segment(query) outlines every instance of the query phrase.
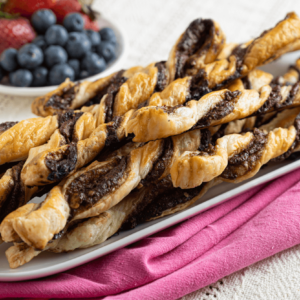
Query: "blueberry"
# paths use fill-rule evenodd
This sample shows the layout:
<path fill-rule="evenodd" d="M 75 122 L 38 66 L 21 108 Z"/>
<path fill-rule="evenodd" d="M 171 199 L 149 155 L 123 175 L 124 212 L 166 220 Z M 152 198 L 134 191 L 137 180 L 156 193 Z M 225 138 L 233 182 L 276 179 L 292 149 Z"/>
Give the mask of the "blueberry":
<path fill-rule="evenodd" d="M 91 50 L 91 43 L 87 36 L 83 33 L 75 32 L 73 32 L 69 34 L 69 38 L 67 42 L 65 47 L 68 53 L 71 58 L 80 58 L 85 55 L 85 54 Z"/>
<path fill-rule="evenodd" d="M 83 79 L 89 77 L 89 74 L 87 70 L 81 70 L 80 72 L 79 79 Z"/>
<path fill-rule="evenodd" d="M 64 46 L 68 39 L 68 33 L 66 29 L 63 26 L 59 25 L 53 25 L 46 31 L 45 38 L 45 39 L 48 45 L 57 45 Z"/>
<path fill-rule="evenodd" d="M 55 24 L 56 22 L 56 17 L 54 13 L 51 10 L 47 9 L 41 9 L 34 12 L 34 13 L 31 18 L 31 21 L 32 25 L 37 32 L 41 34 L 45 33 L 49 27 Z"/>
<path fill-rule="evenodd" d="M 45 40 L 44 36 L 40 35 L 41 36 L 38 36 L 31 42 L 41 48 L 43 51 L 47 48 L 47 44 Z"/>
<path fill-rule="evenodd" d="M 65 79 L 69 78 L 72 82 L 75 78 L 75 73 L 73 69 L 67 64 L 66 63 L 64 64 L 58 64 L 56 65 L 50 70 L 49 75 L 49 83 L 52 85 L 58 85 L 65 81 Z"/>
<path fill-rule="evenodd" d="M 74 71 L 75 73 L 75 78 L 78 78 L 80 73 L 80 61 L 76 59 L 70 59 L 68 62 L 68 63 Z"/>
<path fill-rule="evenodd" d="M 47 78 L 48 72 L 47 68 L 41 66 L 39 67 L 38 67 L 32 71 L 33 79 L 32 86 L 37 86 L 35 87 L 41 86 L 45 86 L 47 83 Z"/>
<path fill-rule="evenodd" d="M 45 56 L 45 62 L 48 67 L 51 67 L 55 65 L 56 64 L 66 63 L 68 58 L 67 51 L 66 53 L 65 49 L 60 46 L 55 45 L 51 45 L 46 49 L 44 54 Z"/>
<path fill-rule="evenodd" d="M 24 69 L 20 69 L 16 71 L 9 74 L 9 78 L 11 85 L 21 87 L 28 87 L 31 85 L 33 77 L 31 72 L 28 70 Z"/>
<path fill-rule="evenodd" d="M 115 59 L 116 57 L 116 55 L 115 46 L 109 42 L 102 42 L 97 48 L 97 53 L 104 58 L 107 63 L 108 63 Z"/>
<path fill-rule="evenodd" d="M 42 50 L 37 46 L 34 44 L 26 44 L 20 48 L 17 55 L 19 65 L 28 69 L 32 69 L 42 64 L 44 57 Z"/>
<path fill-rule="evenodd" d="M 85 32 L 89 39 L 91 43 L 92 47 L 95 46 L 99 45 L 101 41 L 101 38 L 99 33 L 95 31 L 91 30 L 86 30 Z"/>
<path fill-rule="evenodd" d="M 105 60 L 101 57 L 100 57 L 95 53 L 90 53 L 84 57 L 81 64 L 82 69 L 88 71 L 89 75 L 94 75 L 101 72 L 101 71 L 105 70 L 106 66 L 106 64 Z"/>
<path fill-rule="evenodd" d="M 107 27 L 102 29 L 99 32 L 102 41 L 106 41 L 110 42 L 115 45 L 117 42 L 116 36 L 113 30 L 113 29 Z"/>
<path fill-rule="evenodd" d="M 82 31 L 84 28 L 84 21 L 82 16 L 78 13 L 70 13 L 65 17 L 63 21 L 63 25 L 69 32 Z"/>
<path fill-rule="evenodd" d="M 17 50 L 13 48 L 9 48 L 2 52 L 2 53 L 0 57 L 0 64 L 5 71 L 11 72 L 17 69 L 18 65 L 17 56 Z"/>

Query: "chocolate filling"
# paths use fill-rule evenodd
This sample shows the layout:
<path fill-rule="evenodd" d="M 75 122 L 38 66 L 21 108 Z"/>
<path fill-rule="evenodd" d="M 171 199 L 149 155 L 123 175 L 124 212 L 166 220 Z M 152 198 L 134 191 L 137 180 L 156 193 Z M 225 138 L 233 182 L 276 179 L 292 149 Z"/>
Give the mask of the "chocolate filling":
<path fill-rule="evenodd" d="M 196 75 L 192 76 L 190 83 L 189 90 L 189 91 L 186 96 L 185 103 L 191 100 L 198 100 L 203 96 L 213 91 L 209 88 L 208 87 L 208 83 L 207 83 L 203 85 L 203 70 L 200 70 Z"/>
<path fill-rule="evenodd" d="M 63 110 L 68 109 L 71 105 L 79 88 L 80 83 L 78 83 L 76 84 L 70 88 L 67 88 L 67 87 L 63 89 L 63 93 L 60 95 L 55 94 L 51 96 L 45 105 L 45 108 L 50 107 L 55 108 L 53 109 Z"/>
<path fill-rule="evenodd" d="M 234 75 L 231 76 L 235 78 L 229 79 L 232 80 L 239 78 L 241 75 L 242 68 L 243 66 L 243 62 L 247 52 L 249 48 L 247 47 L 242 47 L 242 45 L 238 45 L 238 46 L 234 48 L 231 55 L 234 55 L 236 58 L 236 71 Z M 228 79 L 227 80 L 228 82 Z"/>
<path fill-rule="evenodd" d="M 249 76 L 244 76 L 246 77 L 242 78 L 243 85 L 245 89 L 252 89 L 252 86 L 250 81 L 248 77 Z"/>
<path fill-rule="evenodd" d="M 71 142 L 64 150 L 60 149 L 60 150 L 55 152 L 51 152 L 46 156 L 45 160 L 45 164 L 50 171 L 51 171 L 47 178 L 50 181 L 59 181 L 61 180 L 72 172 L 75 168 L 77 161 L 77 147 L 76 143 Z M 44 182 L 47 183 L 49 182 Z"/>
<path fill-rule="evenodd" d="M 236 79 L 241 77 L 242 75 L 243 64 L 244 58 L 248 50 L 248 47 L 244 48 L 243 49 L 241 44 L 234 49 L 233 50 L 231 55 L 229 56 L 235 56 L 236 58 L 236 71 L 230 76 L 227 79 L 220 83 L 215 85 L 211 90 L 209 87 L 209 83 L 207 74 L 204 70 L 200 70 L 198 74 L 198 84 L 200 97 L 201 97 L 207 93 L 207 91 L 212 91 L 220 89 L 224 87 L 231 82 Z M 203 92 L 202 96 L 201 94 L 201 88 Z"/>
<path fill-rule="evenodd" d="M 266 115 L 262 114 L 263 115 L 257 115 L 254 126 L 256 128 L 262 127 L 261 126 L 271 122 L 275 117 L 276 119 L 276 117 L 278 113 L 276 111 L 275 113 L 267 118 L 266 119 Z M 252 130 L 251 128 L 249 129 L 247 128 L 243 128 L 243 132 L 251 131 Z"/>
<path fill-rule="evenodd" d="M 111 123 L 107 124 L 107 137 L 105 142 L 105 146 L 111 148 L 109 149 L 114 149 L 114 147 L 116 147 L 120 141 L 118 137 L 117 131 L 121 124 L 123 120 L 123 118 L 121 117 L 115 117 Z"/>
<path fill-rule="evenodd" d="M 59 114 L 58 121 L 59 119 L 59 128 L 60 132 L 65 138 L 67 142 L 68 143 L 75 142 L 79 141 L 78 140 L 75 134 L 74 129 L 75 125 L 78 120 L 83 114 L 83 112 L 75 112 L 72 110 L 70 110 L 62 114 Z"/>
<path fill-rule="evenodd" d="M 297 132 L 295 140 L 291 146 L 286 152 L 279 156 L 271 160 L 271 161 L 275 162 L 279 162 L 284 160 L 288 158 L 292 155 L 295 148 L 299 145 L 300 137 L 300 113 L 296 118 L 294 122 L 294 125 L 296 129 L 296 133 Z M 295 153 L 296 154 L 292 156 L 295 158 L 299 157 L 297 156 L 300 156 Z"/>
<path fill-rule="evenodd" d="M 0 224 L 6 216 L 10 213 L 15 210 L 19 207 L 25 204 L 25 193 L 23 185 L 22 185 L 20 177 L 21 171 L 25 162 L 26 161 L 20 161 L 18 164 L 12 167 L 12 175 L 14 183 L 14 186 L 10 194 L 2 205 L 1 209 L 0 210 Z"/>
<path fill-rule="evenodd" d="M 161 154 L 154 164 L 152 169 L 147 175 L 141 182 L 142 184 L 146 186 L 154 182 L 160 178 L 171 161 L 173 153 L 173 142 L 171 138 L 166 138 L 164 141 L 164 145 L 163 150 Z"/>
<path fill-rule="evenodd" d="M 135 227 L 140 223 L 143 216 L 143 212 L 146 207 L 157 197 L 161 194 L 173 189 L 174 189 L 173 186 L 170 175 L 167 177 L 163 178 L 163 179 L 149 185 L 146 192 L 144 198 L 137 205 L 135 209 L 127 218 L 122 225 L 121 230 L 126 230 L 131 229 Z M 132 191 L 134 192 L 132 193 L 136 192 L 138 191 Z"/>
<path fill-rule="evenodd" d="M 167 86 L 168 82 L 166 66 L 166 62 L 164 61 L 162 61 L 155 64 L 155 68 L 156 66 L 158 70 L 157 78 L 157 82 L 154 91 L 154 93 L 163 91 L 166 86 Z"/>
<path fill-rule="evenodd" d="M 281 89 L 281 85 L 274 85 L 272 86 L 272 90 L 268 98 L 255 114 L 256 115 L 267 113 L 273 110 L 273 109 L 278 110 L 284 109 L 286 107 L 292 104 L 299 90 L 300 85 L 299 81 L 292 86 L 292 87 L 287 98 L 286 99 L 283 103 L 279 103 L 282 101 Z"/>
<path fill-rule="evenodd" d="M 281 86 L 282 86 L 281 82 L 283 81 L 280 81 L 284 79 L 280 76 L 278 76 L 272 79 L 274 80 L 271 81 L 270 85 L 273 89 L 273 87 L 278 85 Z M 285 84 L 288 85 L 290 84 Z"/>
<path fill-rule="evenodd" d="M 100 104 L 103 97 L 103 96 L 107 94 L 111 86 L 113 87 L 114 86 L 118 85 L 120 81 L 124 80 L 123 73 L 124 75 L 125 70 L 120 70 L 120 71 L 108 81 L 107 82 L 105 86 L 98 92 L 96 96 L 89 100 L 88 102 L 84 103 L 84 106 L 91 106 L 96 104 Z"/>
<path fill-rule="evenodd" d="M 193 129 L 206 127 L 210 125 L 212 121 L 219 120 L 223 118 L 232 112 L 234 108 L 234 100 L 242 93 L 238 90 L 233 92 L 229 91 L 226 91 L 225 94 L 224 99 L 221 101 L 212 109 L 201 119 L 193 126 Z"/>
<path fill-rule="evenodd" d="M 202 130 L 201 131 L 201 140 L 200 145 L 198 149 L 199 151 L 203 151 L 209 147 L 209 146 L 212 142 L 212 137 L 210 131 L 208 129 L 204 129 Z"/>
<path fill-rule="evenodd" d="M 128 157 L 115 157 L 111 162 L 106 165 L 102 167 L 93 169 L 84 173 L 78 177 L 74 179 L 68 188 L 66 194 L 68 200 L 71 208 L 73 209 L 73 215 L 80 207 L 84 206 L 86 210 L 86 208 L 90 207 L 99 201 L 103 197 L 107 194 L 114 191 L 121 183 L 122 180 L 126 174 L 127 163 Z"/>
<path fill-rule="evenodd" d="M 281 91 L 281 87 L 278 85 L 272 87 L 272 90 L 268 98 L 262 106 L 257 110 L 256 114 L 262 114 L 268 112 L 271 108 L 275 107 L 277 103 L 278 103 L 282 100 Z"/>
<path fill-rule="evenodd" d="M 224 123 L 226 124 L 222 124 L 216 133 L 212 136 L 212 140 L 211 144 L 214 145 L 215 145 L 215 144 L 217 140 L 218 139 L 224 136 L 225 135 L 225 131 L 228 125 L 228 123 Z"/>
<path fill-rule="evenodd" d="M 19 163 L 19 161 L 17 162 L 11 162 L 0 165 L 0 176 L 4 174 L 6 171 Z"/>
<path fill-rule="evenodd" d="M 292 104 L 293 103 L 296 96 L 299 90 L 300 84 L 300 82 L 298 82 L 293 85 L 287 98 L 278 108 L 283 108 Z"/>
<path fill-rule="evenodd" d="M 4 132 L 12 127 L 18 123 L 19 122 L 3 122 L 5 123 L 1 123 L 0 126 L 0 134 Z"/>
<path fill-rule="evenodd" d="M 148 102 L 149 104 L 149 99 L 145 100 L 145 101 L 140 103 L 137 108 L 138 109 L 145 107 L 149 105 Z"/>
<path fill-rule="evenodd" d="M 137 219 L 137 224 L 142 223 L 151 219 L 155 217 L 160 217 L 163 213 L 165 211 L 173 208 L 180 204 L 183 204 L 191 200 L 195 197 L 202 191 L 203 185 L 197 187 L 192 189 L 184 189 L 176 188 L 162 189 L 160 194 L 159 192 L 139 215 Z"/>
<path fill-rule="evenodd" d="M 239 153 L 233 156 L 228 160 L 228 164 L 226 168 L 223 172 L 221 177 L 233 180 L 245 174 L 253 169 L 263 153 L 264 147 L 267 141 L 267 134 L 262 131 L 258 129 L 254 129 L 254 136 L 250 143 L 249 143 L 248 147 Z"/>
<path fill-rule="evenodd" d="M 113 119 L 113 110 L 115 98 L 120 89 L 121 85 L 127 81 L 127 78 L 125 77 L 118 77 L 109 87 L 107 90 L 107 95 L 105 99 L 105 115 L 106 115 L 105 119 L 105 123 L 108 123 L 112 121 Z"/>
<path fill-rule="evenodd" d="M 175 79 L 184 77 L 186 73 L 186 69 L 194 68 L 196 62 L 194 58 L 189 58 L 196 53 L 199 57 L 202 53 L 202 52 L 210 48 L 212 42 L 215 34 L 215 27 L 213 21 L 208 19 L 207 20 L 197 19 L 190 24 L 184 33 L 180 41 L 177 45 L 176 54 L 176 64 Z"/>

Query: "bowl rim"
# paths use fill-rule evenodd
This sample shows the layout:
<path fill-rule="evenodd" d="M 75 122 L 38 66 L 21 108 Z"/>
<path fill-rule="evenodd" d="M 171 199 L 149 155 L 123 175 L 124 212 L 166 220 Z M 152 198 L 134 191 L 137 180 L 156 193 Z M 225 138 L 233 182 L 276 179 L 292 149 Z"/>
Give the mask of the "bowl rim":
<path fill-rule="evenodd" d="M 82 79 L 74 82 L 86 81 L 90 81 L 92 82 L 99 79 L 107 76 L 115 72 L 120 70 L 122 65 L 123 64 L 128 53 L 128 46 L 127 42 L 128 40 L 125 31 L 110 20 L 106 18 L 101 13 L 101 18 L 99 19 L 99 23 L 109 27 L 113 28 L 117 35 L 118 40 L 120 47 L 121 45 L 121 50 L 119 55 L 115 61 L 110 65 L 109 65 L 107 69 L 95 75 Z M 50 86 L 42 87 L 17 87 L 8 85 L 0 84 L 0 94 L 4 94 L 18 96 L 41 96 L 46 94 L 58 88 L 59 85 Z"/>

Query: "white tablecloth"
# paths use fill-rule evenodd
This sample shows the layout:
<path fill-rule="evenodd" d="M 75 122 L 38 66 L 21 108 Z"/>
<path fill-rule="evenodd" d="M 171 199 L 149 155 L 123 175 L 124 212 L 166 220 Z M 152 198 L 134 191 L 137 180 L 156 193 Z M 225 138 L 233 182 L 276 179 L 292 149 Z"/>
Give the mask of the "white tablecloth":
<path fill-rule="evenodd" d="M 95 0 L 95 7 L 106 17 L 112 20 L 126 32 L 130 49 L 128 56 L 122 68 L 126 68 L 136 65 L 146 65 L 154 61 L 165 60 L 171 47 L 179 35 L 194 18 L 212 18 L 218 22 L 226 34 L 228 42 L 243 42 L 255 37 L 264 30 L 273 26 L 284 17 L 286 13 L 293 10 L 300 14 L 300 0 L 254 0 L 250 1 L 232 0 L 153 0 L 149 1 L 139 0 L 121 0 L 117 1 L 101 0 Z M 184 300 L 199 299 L 250 299 L 282 299 L 300 299 L 300 245 L 253 265 L 233 274 L 210 286 L 183 297 Z M 32 98 L 22 98 L 0 95 L 0 121 L 19 120 L 33 116 L 30 111 L 30 105 Z"/>

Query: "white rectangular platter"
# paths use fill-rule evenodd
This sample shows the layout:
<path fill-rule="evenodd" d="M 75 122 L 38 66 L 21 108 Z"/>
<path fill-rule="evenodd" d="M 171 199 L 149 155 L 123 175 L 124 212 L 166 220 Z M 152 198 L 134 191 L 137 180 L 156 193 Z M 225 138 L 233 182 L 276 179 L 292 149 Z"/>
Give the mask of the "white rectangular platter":
<path fill-rule="evenodd" d="M 231 198 L 256 186 L 281 176 L 300 167 L 300 160 L 295 161 L 286 161 L 279 163 L 269 165 L 262 169 L 254 178 L 236 185 L 234 184 L 224 183 L 213 188 L 202 198 L 192 206 L 181 212 L 157 220 L 142 224 L 131 230 L 125 231 L 111 238 L 100 245 L 87 249 L 81 249 L 68 253 L 59 254 L 49 253 L 43 253 L 34 259 L 29 263 L 17 269 L 11 270 L 5 256 L 5 250 L 10 246 L 3 243 L 0 246 L 0 281 L 20 281 L 43 277 L 64 271 L 88 262 L 125 246 L 180 222 Z"/>

